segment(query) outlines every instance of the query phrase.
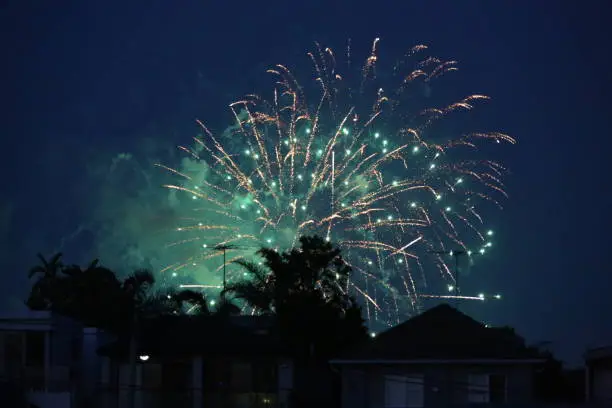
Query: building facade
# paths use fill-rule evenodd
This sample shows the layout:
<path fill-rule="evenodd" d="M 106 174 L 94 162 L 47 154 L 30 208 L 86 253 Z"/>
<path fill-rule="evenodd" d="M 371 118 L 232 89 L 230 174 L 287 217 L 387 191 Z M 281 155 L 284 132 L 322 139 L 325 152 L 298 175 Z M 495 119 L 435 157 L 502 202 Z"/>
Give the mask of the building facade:
<path fill-rule="evenodd" d="M 604 406 L 612 406 L 612 346 L 589 349 L 585 354 L 585 391 L 587 402 Z"/>
<path fill-rule="evenodd" d="M 0 318 L 0 377 L 10 389 L 19 389 L 27 401 L 42 408 L 63 407 L 70 407 L 73 399 L 75 363 L 79 357 L 78 336 L 73 338 L 69 323 L 55 318 L 48 312 L 25 312 L 21 314 Z"/>
<path fill-rule="evenodd" d="M 510 329 L 490 328 L 474 320 L 448 305 L 440 305 L 393 328 L 345 353 L 332 362 L 342 374 L 342 408 L 407 408 L 481 406 L 531 406 L 534 402 L 534 381 L 535 367 L 544 362 Z"/>
<path fill-rule="evenodd" d="M 206 317 L 193 317 L 177 316 L 153 320 L 142 327 L 135 345 L 136 353 L 131 355 L 129 342 L 122 341 L 99 350 L 106 358 L 102 367 L 100 385 L 95 399 L 97 408 L 109 407 L 128 408 L 194 408 L 198 407 L 249 408 L 289 407 L 293 388 L 293 362 L 271 331 L 269 322 L 264 319 L 248 316 L 234 316 L 225 320 Z"/>

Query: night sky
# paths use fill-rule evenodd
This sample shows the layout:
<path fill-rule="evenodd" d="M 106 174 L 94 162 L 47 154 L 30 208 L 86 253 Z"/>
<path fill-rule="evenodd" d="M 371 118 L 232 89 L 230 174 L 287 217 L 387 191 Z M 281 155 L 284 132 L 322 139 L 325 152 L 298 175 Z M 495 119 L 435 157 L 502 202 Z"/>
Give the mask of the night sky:
<path fill-rule="evenodd" d="M 121 153 L 129 153 L 142 171 L 144 181 L 161 184 L 146 177 L 155 159 L 178 160 L 172 153 L 198 131 L 193 119 L 201 118 L 220 131 L 232 121 L 226 105 L 241 95 L 262 89 L 258 86 L 266 68 L 280 62 L 293 66 L 309 64 L 305 54 L 316 40 L 340 49 L 350 37 L 356 53 L 366 54 L 374 37 L 380 37 L 383 53 L 398 56 L 414 44 L 427 43 L 435 54 L 460 61 L 460 76 L 444 86 L 458 86 L 462 91 L 489 94 L 493 99 L 478 116 L 480 126 L 512 134 L 520 143 L 505 149 L 501 159 L 512 171 L 506 181 L 510 198 L 495 215 L 496 245 L 493 255 L 467 277 L 465 286 L 504 293 L 502 301 L 464 305 L 467 312 L 490 323 L 512 325 L 532 343 L 548 340 L 561 357 L 575 364 L 586 347 L 612 344 L 610 242 L 612 198 L 609 165 L 612 129 L 612 58 L 610 16 L 604 1 L 320 1 L 138 1 L 4 1 L 0 5 L 1 48 L 0 87 L 3 151 L 0 214 L 1 310 L 18 309 L 27 287 L 27 272 L 39 251 L 48 254 L 61 248 L 67 259 L 81 262 L 95 255 L 96 236 L 90 232 L 93 218 L 129 217 L 121 203 L 125 199 L 137 200 L 147 195 L 130 194 L 145 182 L 133 176 L 120 177 L 124 190 L 115 192 L 102 181 Z"/>

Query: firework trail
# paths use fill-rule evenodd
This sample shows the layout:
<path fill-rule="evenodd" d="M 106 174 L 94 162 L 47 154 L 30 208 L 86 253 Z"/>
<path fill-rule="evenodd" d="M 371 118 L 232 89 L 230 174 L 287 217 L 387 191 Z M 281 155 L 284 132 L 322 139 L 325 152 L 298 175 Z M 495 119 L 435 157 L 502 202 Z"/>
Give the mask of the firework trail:
<path fill-rule="evenodd" d="M 493 161 L 474 157 L 478 145 L 483 142 L 516 143 L 512 137 L 499 132 L 459 134 L 437 130 L 436 126 L 457 111 L 470 111 L 474 103 L 488 99 L 485 95 L 471 95 L 443 107 L 429 107 L 423 91 L 435 79 L 457 69 L 455 61 L 445 61 L 426 55 L 427 46 L 414 46 L 383 79 L 378 76 L 378 42 L 376 38 L 361 70 L 351 78 L 349 55 L 338 59 L 333 51 L 318 44 L 309 56 L 316 78 L 302 85 L 285 65 L 278 65 L 268 71 L 276 80 L 268 100 L 256 95 L 248 95 L 230 105 L 236 123 L 220 135 L 215 135 L 199 120 L 201 131 L 191 147 L 179 146 L 188 155 L 180 170 L 159 166 L 179 177 L 176 184 L 166 185 L 176 196 L 193 201 L 193 206 L 176 230 L 177 239 L 169 245 L 180 254 L 182 261 L 169 265 L 164 272 L 174 275 L 191 274 L 205 287 L 219 287 L 220 251 L 210 250 L 216 245 L 234 246 L 226 252 L 228 262 L 253 253 L 255 248 L 265 245 L 283 250 L 292 247 L 300 235 L 317 234 L 339 245 L 354 271 L 347 289 L 363 302 L 368 318 L 392 324 L 418 308 L 421 299 L 434 296 L 445 298 L 454 297 L 442 291 L 432 293 L 432 280 L 453 286 L 452 258 L 442 252 L 460 249 L 471 255 L 482 254 L 492 244 L 479 208 L 483 205 L 499 205 L 499 199 L 506 196 L 501 179 L 505 168 Z M 234 279 L 239 270 L 228 267 L 228 279 Z M 482 299 L 483 295 L 465 296 L 461 299 Z"/>

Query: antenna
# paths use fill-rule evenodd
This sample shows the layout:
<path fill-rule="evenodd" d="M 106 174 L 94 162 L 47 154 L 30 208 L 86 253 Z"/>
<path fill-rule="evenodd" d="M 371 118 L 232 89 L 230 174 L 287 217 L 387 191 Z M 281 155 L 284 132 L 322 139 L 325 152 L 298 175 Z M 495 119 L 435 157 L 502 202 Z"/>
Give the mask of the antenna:
<path fill-rule="evenodd" d="M 460 289 L 459 280 L 459 258 L 468 253 L 464 250 L 451 250 L 449 251 L 429 251 L 429 252 L 440 255 L 450 255 L 454 257 L 455 261 L 455 269 L 454 273 L 455 285 L 454 289 L 456 299 L 457 307 L 459 303 Z"/>
<path fill-rule="evenodd" d="M 245 249 L 255 248 L 255 247 L 230 244 L 225 244 L 221 243 L 223 244 L 218 244 L 211 247 L 210 250 L 218 251 L 223 253 L 223 291 L 225 291 L 227 282 L 226 277 L 226 251 L 230 250 Z"/>
<path fill-rule="evenodd" d="M 223 252 L 223 296 L 225 296 L 226 282 L 226 251 L 229 250 L 235 249 L 239 249 L 239 247 L 235 245 L 229 244 L 218 244 L 213 247 L 214 250 Z"/>

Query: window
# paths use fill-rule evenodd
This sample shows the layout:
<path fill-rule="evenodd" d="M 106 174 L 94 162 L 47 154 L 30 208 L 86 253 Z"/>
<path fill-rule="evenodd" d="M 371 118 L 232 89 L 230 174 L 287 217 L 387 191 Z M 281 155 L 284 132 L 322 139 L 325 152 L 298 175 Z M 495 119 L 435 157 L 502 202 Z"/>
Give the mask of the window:
<path fill-rule="evenodd" d="M 489 399 L 491 403 L 506 403 L 506 376 L 501 374 L 493 374 L 489 376 Z"/>
<path fill-rule="evenodd" d="M 72 335 L 70 341 L 70 349 L 72 361 L 78 361 L 81 359 L 82 355 L 83 338 L 82 335 Z"/>
<path fill-rule="evenodd" d="M 278 367 L 276 362 L 257 361 L 253 365 L 252 369 L 253 371 L 252 375 L 253 391 L 263 393 L 273 393 L 277 391 L 278 387 Z"/>
<path fill-rule="evenodd" d="M 424 381 L 422 375 L 399 376 L 400 375 L 387 375 L 385 378 L 385 408 L 419 408 L 424 406 Z"/>
<path fill-rule="evenodd" d="M 25 333 L 26 345 L 25 361 L 27 367 L 32 367 L 41 368 L 44 366 L 45 350 L 45 332 L 41 331 L 28 331 Z"/>
<path fill-rule="evenodd" d="M 468 402 L 473 403 L 502 403 L 506 402 L 506 379 L 505 375 L 499 374 L 474 374 L 469 376 L 468 383 Z"/>
<path fill-rule="evenodd" d="M 143 388 L 148 389 L 156 389 L 161 386 L 162 382 L 162 365 L 153 363 L 146 363 L 140 365 L 142 371 L 141 384 Z"/>
<path fill-rule="evenodd" d="M 250 363 L 246 362 L 235 362 L 231 363 L 230 386 L 233 391 L 240 392 L 250 392 L 252 389 L 252 367 Z"/>
<path fill-rule="evenodd" d="M 229 384 L 230 371 L 229 366 L 223 359 L 212 359 L 203 362 L 203 380 L 205 389 L 212 392 L 217 392 L 222 390 L 226 390 Z"/>
<path fill-rule="evenodd" d="M 489 379 L 488 374 L 473 374 L 469 375 L 468 384 L 468 402 L 473 403 L 488 403 L 489 401 L 488 395 L 489 385 Z"/>
<path fill-rule="evenodd" d="M 192 370 L 191 362 L 175 361 L 163 363 L 161 369 L 161 385 L 164 390 L 172 392 L 181 391 L 185 390 L 191 387 L 191 368 Z"/>
<path fill-rule="evenodd" d="M 8 332 L 4 334 L 4 366 L 5 374 L 11 376 L 19 374 L 23 364 L 23 338 L 22 333 L 12 332 Z"/>

